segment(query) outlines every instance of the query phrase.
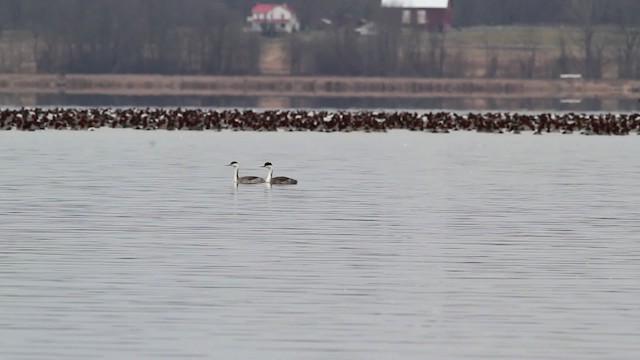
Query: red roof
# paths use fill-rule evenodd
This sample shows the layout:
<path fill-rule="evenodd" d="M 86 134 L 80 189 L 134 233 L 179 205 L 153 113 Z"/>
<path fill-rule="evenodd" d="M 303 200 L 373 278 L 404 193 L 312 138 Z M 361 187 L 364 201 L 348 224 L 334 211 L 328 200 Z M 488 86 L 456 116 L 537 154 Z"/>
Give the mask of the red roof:
<path fill-rule="evenodd" d="M 295 11 L 290 7 L 286 4 L 257 4 L 255 5 L 254 5 L 251 11 L 253 13 L 266 13 L 270 11 L 275 7 L 277 6 L 281 6 L 288 10 L 289 12 L 294 13 Z"/>

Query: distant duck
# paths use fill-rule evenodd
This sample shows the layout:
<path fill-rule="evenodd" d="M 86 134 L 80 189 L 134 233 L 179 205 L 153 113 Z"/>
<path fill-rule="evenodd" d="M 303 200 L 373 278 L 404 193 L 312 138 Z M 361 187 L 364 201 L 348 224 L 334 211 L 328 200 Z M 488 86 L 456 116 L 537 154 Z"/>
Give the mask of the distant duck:
<path fill-rule="evenodd" d="M 239 166 L 237 162 L 236 161 L 232 161 L 231 163 L 226 166 L 232 166 L 234 169 L 234 183 L 239 184 L 250 184 L 265 183 L 265 179 L 264 179 L 260 177 L 253 176 L 249 176 L 239 177 Z"/>
<path fill-rule="evenodd" d="M 297 184 L 298 181 L 294 179 L 287 177 L 273 177 L 273 166 L 270 162 L 266 162 L 262 167 L 268 169 L 268 174 L 266 179 L 266 183 L 270 184 L 283 185 L 292 185 Z"/>

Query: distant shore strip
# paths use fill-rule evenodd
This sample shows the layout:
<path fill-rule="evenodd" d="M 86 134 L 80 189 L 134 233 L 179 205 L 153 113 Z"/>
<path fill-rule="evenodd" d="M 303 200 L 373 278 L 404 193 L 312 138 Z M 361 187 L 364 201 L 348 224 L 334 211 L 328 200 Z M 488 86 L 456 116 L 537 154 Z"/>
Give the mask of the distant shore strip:
<path fill-rule="evenodd" d="M 640 135 L 640 114 L 593 114 L 573 113 L 555 114 L 551 113 L 525 114 L 506 112 L 473 113 L 431 112 L 420 113 L 416 112 L 328 111 L 286 110 L 258 111 L 192 109 L 140 108 L 92 108 L 88 109 L 58 108 L 48 109 L 36 108 L 0 109 L 0 129 L 30 131 L 51 129 L 56 130 L 95 130 L 101 128 L 124 128 L 140 130 L 243 131 L 285 131 L 346 132 L 358 131 L 365 132 L 382 132 L 399 129 L 436 133 L 448 133 L 456 131 L 473 131 L 481 133 L 510 133 L 517 134 L 528 132 L 539 135 L 546 133 L 597 135 L 628 135 L 633 132 Z"/>
<path fill-rule="evenodd" d="M 0 94 L 46 94 L 105 95 L 156 96 L 160 95 L 183 96 L 269 96 L 314 97 L 348 96 L 353 97 L 401 97 L 410 98 L 447 96 L 451 97 L 548 98 L 568 98 L 637 99 L 640 95 L 640 80 L 608 80 L 590 81 L 582 79 L 535 79 L 437 78 L 294 76 L 206 76 L 148 75 L 118 74 L 114 75 L 84 74 L 0 74 Z"/>

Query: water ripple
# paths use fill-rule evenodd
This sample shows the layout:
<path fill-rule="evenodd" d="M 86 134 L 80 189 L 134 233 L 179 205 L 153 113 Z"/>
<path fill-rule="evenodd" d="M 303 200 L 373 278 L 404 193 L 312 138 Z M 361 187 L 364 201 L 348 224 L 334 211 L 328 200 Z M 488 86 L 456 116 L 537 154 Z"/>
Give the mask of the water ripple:
<path fill-rule="evenodd" d="M 185 133 L 102 131 L 90 133 L 53 132 L 0 134 L 0 155 L 5 169 L 0 176 L 0 352 L 2 359 L 179 358 L 369 359 L 374 358 L 422 359 L 427 354 L 440 359 L 604 359 L 634 359 L 640 351 L 640 281 L 639 209 L 637 140 L 629 138 L 531 137 L 454 134 L 447 136 L 398 132 L 382 134 L 252 133 Z M 262 174 L 258 166 L 267 160 L 275 163 L 277 174 L 296 177 L 300 182 L 294 187 L 233 186 L 226 162 L 239 160 L 243 174 Z"/>

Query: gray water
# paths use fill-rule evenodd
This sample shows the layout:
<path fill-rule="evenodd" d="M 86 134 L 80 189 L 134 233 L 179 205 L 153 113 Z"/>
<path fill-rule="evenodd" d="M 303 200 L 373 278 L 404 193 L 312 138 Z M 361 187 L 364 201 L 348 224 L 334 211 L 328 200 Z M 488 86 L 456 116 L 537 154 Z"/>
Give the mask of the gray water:
<path fill-rule="evenodd" d="M 588 137 L 577 135 L 508 135 L 457 133 L 443 135 L 397 131 L 381 134 L 174 132 L 100 129 L 94 132 L 0 132 L 0 359 L 11 359 L 501 359 L 637 359 L 640 352 L 640 138 L 636 137 Z M 263 185 L 233 187 L 230 160 L 239 161 L 242 175 L 265 175 L 258 167 L 266 161 L 274 162 L 275 174 L 298 178 L 298 186 L 268 188 Z"/>
<path fill-rule="evenodd" d="M 565 98 L 554 96 L 543 98 L 511 97 L 448 96 L 444 97 L 392 97 L 388 98 L 355 96 L 298 96 L 294 97 L 278 96 L 201 96 L 177 95 L 133 95 L 78 94 L 58 93 L 52 94 L 2 93 L 0 88 L 0 104 L 5 104 L 11 107 L 29 106 L 56 107 L 187 107 L 228 109 L 232 108 L 249 109 L 336 109 L 402 111 L 413 109 L 424 111 L 462 111 L 481 112 L 485 111 L 548 112 L 637 112 L 640 108 L 637 98 Z"/>

